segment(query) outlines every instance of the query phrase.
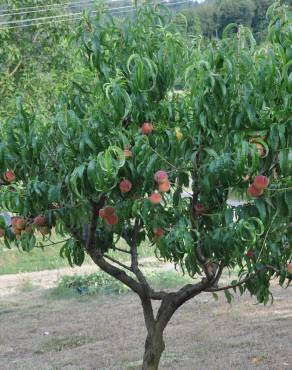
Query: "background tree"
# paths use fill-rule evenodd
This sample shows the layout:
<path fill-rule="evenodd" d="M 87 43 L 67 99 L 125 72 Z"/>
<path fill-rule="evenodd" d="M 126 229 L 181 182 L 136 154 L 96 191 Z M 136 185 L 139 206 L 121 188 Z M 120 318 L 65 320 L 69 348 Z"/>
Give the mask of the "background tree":
<path fill-rule="evenodd" d="M 201 28 L 201 31 L 204 36 L 211 37 L 221 37 L 223 29 L 230 23 L 235 23 L 250 27 L 251 28 L 256 39 L 260 41 L 265 39 L 268 23 L 268 19 L 266 15 L 268 8 L 273 2 L 273 0 L 250 0 L 246 1 L 230 0 L 205 0 L 204 2 L 195 5 L 190 9 L 183 12 L 188 20 L 188 28 L 189 32 L 195 34 L 197 30 Z M 284 4 L 291 6 L 292 2 L 291 0 L 283 0 Z M 200 26 L 193 30 L 192 26 L 194 22 Z"/>
<path fill-rule="evenodd" d="M 218 30 L 220 35 L 221 35 L 226 26 L 231 23 L 241 24 L 250 27 L 255 13 L 256 6 L 253 0 L 239 0 L 235 2 L 234 0 L 222 0 L 219 5 L 218 14 Z"/>
<path fill-rule="evenodd" d="M 67 257 L 70 264 L 82 265 L 86 252 L 100 268 L 127 286 L 139 296 L 143 309 L 147 335 L 142 369 L 157 369 L 164 348 L 163 331 L 176 310 L 186 302 L 202 292 L 224 291 L 228 301 L 233 297 L 230 291 L 243 293 L 248 290 L 260 302 L 267 303 L 271 297 L 270 282 L 276 277 L 282 286 L 291 279 L 292 232 L 291 187 L 291 77 L 291 14 L 277 4 L 270 9 L 269 43 L 258 49 L 249 30 L 240 26 L 236 35 L 229 26 L 223 33 L 222 41 L 205 42 L 187 38 L 178 32 L 167 9 L 158 5 L 155 10 L 148 6 L 139 9 L 133 19 L 123 22 L 99 13 L 94 21 L 86 16 L 77 31 L 76 41 L 86 68 L 75 79 L 70 89 L 61 95 L 54 118 L 35 116 L 18 102 L 18 113 L 1 126 L 0 162 L 3 174 L 0 196 L 1 207 L 15 214 L 11 225 L 5 226 L 3 219 L 1 233 L 8 248 L 13 243 L 28 252 L 36 246 L 36 234 L 48 235 L 53 227 L 57 234 L 69 238 L 61 248 L 61 254 Z M 195 279 L 193 284 L 187 284 L 177 291 L 153 291 L 139 264 L 139 247 L 145 239 L 154 248 L 158 257 L 172 262 Z M 228 204 L 230 190 L 242 196 L 246 202 L 236 208 Z M 183 75 L 185 79 L 184 93 L 177 95 L 173 86 Z M 224 270 L 232 273 L 233 281 L 223 286 L 219 280 Z M 109 254 L 110 250 L 129 255 L 130 265 Z M 153 311 L 152 300 L 161 301 L 157 314 Z M 117 241 L 122 238 L 128 245 L 127 249 L 120 249 Z"/>
<path fill-rule="evenodd" d="M 28 104 L 41 114 L 52 110 L 55 98 L 68 83 L 69 69 L 72 70 L 72 65 L 77 62 L 72 51 L 69 47 L 67 40 L 72 32 L 74 24 L 69 17 L 63 23 L 64 18 L 57 18 L 67 13 L 68 8 L 58 7 L 64 1 L 57 1 L 53 0 L 40 2 L 31 0 L 13 0 L 7 2 L 0 10 L 0 92 L 1 98 L 0 119 L 6 117 L 15 110 L 15 95 L 22 96 L 24 104 Z M 38 18 L 45 18 L 52 17 L 44 20 Z"/>

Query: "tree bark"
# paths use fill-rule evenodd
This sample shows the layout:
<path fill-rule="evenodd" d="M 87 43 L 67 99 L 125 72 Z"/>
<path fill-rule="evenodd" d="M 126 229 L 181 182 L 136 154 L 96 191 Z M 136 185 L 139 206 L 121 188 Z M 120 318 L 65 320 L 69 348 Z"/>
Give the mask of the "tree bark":
<path fill-rule="evenodd" d="M 145 344 L 145 350 L 143 360 L 142 370 L 158 370 L 158 368 L 161 356 L 165 348 L 165 345 L 163 339 L 163 335 L 162 331 L 156 329 L 155 328 L 153 333 L 148 333 Z"/>

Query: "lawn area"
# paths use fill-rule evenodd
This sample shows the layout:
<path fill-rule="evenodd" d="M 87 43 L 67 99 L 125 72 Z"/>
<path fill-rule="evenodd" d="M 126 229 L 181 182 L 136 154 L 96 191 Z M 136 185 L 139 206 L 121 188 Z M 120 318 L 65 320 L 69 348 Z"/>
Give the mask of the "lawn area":
<path fill-rule="evenodd" d="M 0 275 L 9 274 L 14 274 L 22 272 L 29 272 L 47 270 L 56 269 L 69 266 L 68 261 L 65 259 L 61 258 L 59 252 L 62 244 L 54 245 L 43 249 L 39 248 L 35 248 L 30 252 L 25 252 L 16 248 L 8 249 L 2 244 L 0 247 Z M 140 250 L 139 255 L 142 257 L 153 256 L 153 248 L 148 247 L 146 243 L 145 243 Z M 115 255 L 119 260 L 129 259 L 129 255 L 120 252 L 116 252 Z M 86 256 L 84 264 L 93 264 L 90 258 Z M 125 243 L 120 242 L 118 247 L 126 249 Z M 109 255 L 113 255 L 112 251 Z"/>
<path fill-rule="evenodd" d="M 1 370 L 28 370 L 35 369 L 50 370 L 54 369 L 87 370 L 97 369 L 102 370 L 136 370 L 141 369 L 143 350 L 146 333 L 144 326 L 142 310 L 138 298 L 133 294 L 101 294 L 97 295 L 59 294 L 54 290 L 34 289 L 27 287 L 13 294 L 1 297 L 0 304 L 0 333 L 6 333 L 1 337 L 0 356 Z M 218 300 L 214 300 L 211 294 L 202 294 L 183 306 L 173 317 L 165 333 L 166 349 L 162 357 L 160 370 L 291 370 L 292 357 L 291 350 L 291 313 L 292 297 L 290 289 L 283 289 L 275 285 L 273 289 L 275 300 L 273 305 L 255 305 L 255 301 L 247 294 L 236 298 L 236 304 L 229 305 L 221 292 Z M 163 272 L 164 278 L 169 279 L 174 272 Z M 157 310 L 157 303 L 154 301 L 154 309 Z"/>
<path fill-rule="evenodd" d="M 2 248 L 0 250 L 0 275 L 7 274 L 14 274 L 22 272 L 26 272 L 39 271 L 49 269 L 55 269 L 68 266 L 68 262 L 59 256 L 60 245 L 56 245 L 42 249 L 38 248 L 33 249 L 30 253 L 26 252 L 14 248 L 10 250 Z"/>

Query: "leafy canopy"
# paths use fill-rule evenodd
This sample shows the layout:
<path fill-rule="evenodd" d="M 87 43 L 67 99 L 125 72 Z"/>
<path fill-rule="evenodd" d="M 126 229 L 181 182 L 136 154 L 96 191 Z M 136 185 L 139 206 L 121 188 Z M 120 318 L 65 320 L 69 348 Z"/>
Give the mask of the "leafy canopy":
<path fill-rule="evenodd" d="M 268 10 L 270 18 L 269 39 L 265 47 L 258 47 L 248 28 L 231 25 L 225 29 L 222 40 L 207 41 L 199 37 L 187 37 L 178 32 L 166 8 L 145 6 L 125 23 L 101 13 L 94 19 L 85 16 L 76 33 L 75 45 L 84 61 L 84 71 L 75 75 L 72 85 L 59 99 L 54 117 L 40 119 L 31 111 L 25 110 L 19 100 L 17 114 L 1 124 L 0 162 L 3 173 L 10 168 L 17 176 L 14 182 L 3 181 L 0 191 L 0 203 L 2 208 L 22 216 L 28 224 L 32 224 L 32 232 L 15 233 L 7 226 L 5 237 L 7 246 L 14 242 L 28 252 L 37 245 L 35 234 L 38 228 L 33 222 L 36 215 L 44 215 L 46 226 L 53 227 L 58 235 L 70 237 L 60 251 L 73 264 L 82 264 L 92 217 L 92 204 L 114 207 L 116 218 L 111 226 L 105 218 L 96 214 L 95 248 L 104 256 L 122 238 L 129 242 L 134 238 L 139 246 L 146 239 L 161 258 L 175 263 L 192 276 L 204 273 L 208 276 L 219 266 L 232 270 L 239 266 L 238 278 L 233 284 L 246 280 L 239 288 L 242 292 L 247 289 L 261 302 L 268 301 L 270 280 L 277 275 L 282 285 L 288 276 L 287 265 L 291 259 L 292 220 L 291 125 L 291 65 L 291 13 L 277 4 Z M 152 204 L 148 196 L 159 191 L 154 176 L 158 170 L 166 171 L 171 189 L 161 193 L 162 199 L 159 204 Z M 258 174 L 267 177 L 270 183 L 262 194 L 255 197 L 247 196 L 247 190 Z M 154 130 L 147 135 L 140 132 L 143 122 L 151 122 Z M 132 186 L 129 192 L 122 192 L 118 184 L 127 179 Z M 232 194 L 244 201 L 236 207 L 227 202 Z M 125 149 L 130 150 L 133 156 L 126 155 Z M 157 229 L 164 231 L 157 236 Z"/>

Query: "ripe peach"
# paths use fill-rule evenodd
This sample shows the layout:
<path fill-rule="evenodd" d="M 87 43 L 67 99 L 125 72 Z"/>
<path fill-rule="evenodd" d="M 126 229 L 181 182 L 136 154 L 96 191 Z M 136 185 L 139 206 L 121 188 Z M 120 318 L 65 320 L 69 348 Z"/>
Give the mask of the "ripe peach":
<path fill-rule="evenodd" d="M 118 216 L 116 214 L 112 214 L 112 215 L 106 217 L 106 222 L 110 225 L 116 225 L 118 222 Z"/>
<path fill-rule="evenodd" d="M 126 193 L 130 191 L 132 187 L 132 183 L 128 180 L 123 180 L 119 185 L 120 190 L 122 193 Z"/>
<path fill-rule="evenodd" d="M 148 135 L 152 133 L 153 129 L 153 124 L 148 122 L 147 122 L 143 123 L 143 124 L 141 128 L 141 133 L 144 135 Z"/>
<path fill-rule="evenodd" d="M 11 231 L 12 229 L 12 232 L 16 235 L 20 235 L 21 233 L 21 229 L 16 228 L 16 226 L 12 226 Z"/>
<path fill-rule="evenodd" d="M 115 212 L 115 208 L 111 206 L 106 206 L 104 209 L 105 216 L 107 217 L 113 215 Z"/>
<path fill-rule="evenodd" d="M 162 199 L 161 195 L 158 193 L 152 193 L 150 197 L 149 195 L 149 198 L 148 198 L 152 204 L 156 205 L 160 203 Z"/>
<path fill-rule="evenodd" d="M 250 259 L 252 259 L 254 255 L 253 249 L 252 251 L 251 249 L 247 251 L 246 256 Z"/>
<path fill-rule="evenodd" d="M 26 223 L 27 223 L 25 219 L 21 218 L 18 218 L 18 219 L 15 224 L 15 227 L 18 229 L 22 230 L 26 227 Z"/>
<path fill-rule="evenodd" d="M 11 219 L 11 224 L 12 226 L 16 226 L 17 223 L 19 219 L 20 218 L 16 216 Z"/>
<path fill-rule="evenodd" d="M 32 226 L 31 225 L 27 225 L 29 226 L 26 226 L 24 230 L 23 229 L 21 233 L 33 234 L 34 232 L 34 230 Z"/>
<path fill-rule="evenodd" d="M 154 176 L 154 180 L 159 184 L 163 183 L 167 181 L 168 181 L 168 176 L 166 172 L 162 170 L 160 170 L 156 172 Z"/>
<path fill-rule="evenodd" d="M 133 155 L 131 150 L 129 150 L 129 149 L 126 145 L 126 148 L 124 150 L 124 154 L 126 159 L 131 158 Z"/>
<path fill-rule="evenodd" d="M 254 184 L 253 184 L 249 186 L 247 190 L 248 195 L 250 195 L 252 197 L 258 197 L 262 195 L 264 191 L 265 190 L 256 188 Z"/>
<path fill-rule="evenodd" d="M 34 220 L 34 224 L 38 226 L 42 226 L 45 225 L 45 217 L 43 215 L 39 215 L 35 217 Z"/>
<path fill-rule="evenodd" d="M 4 180 L 6 180 L 8 182 L 13 182 L 15 179 L 16 178 L 14 172 L 11 170 L 9 170 L 5 172 L 4 176 Z"/>
<path fill-rule="evenodd" d="M 269 180 L 266 176 L 260 175 L 258 176 L 256 176 L 253 183 L 254 187 L 260 190 L 263 189 L 267 188 L 269 184 Z"/>
<path fill-rule="evenodd" d="M 165 234 L 165 230 L 162 228 L 157 228 L 155 231 L 155 236 L 158 238 L 164 235 Z"/>
<path fill-rule="evenodd" d="M 4 237 L 6 232 L 5 233 L 5 229 L 0 228 L 0 237 Z"/>
<path fill-rule="evenodd" d="M 168 180 L 167 181 L 160 184 L 159 185 L 159 191 L 162 192 L 166 192 L 170 190 L 170 184 Z"/>
<path fill-rule="evenodd" d="M 292 262 L 288 264 L 287 269 L 288 272 L 291 276 L 292 274 Z"/>
<path fill-rule="evenodd" d="M 50 234 L 51 230 L 51 228 L 49 226 L 45 225 L 43 227 L 42 225 L 39 229 L 39 230 L 42 235 L 46 235 Z"/>

